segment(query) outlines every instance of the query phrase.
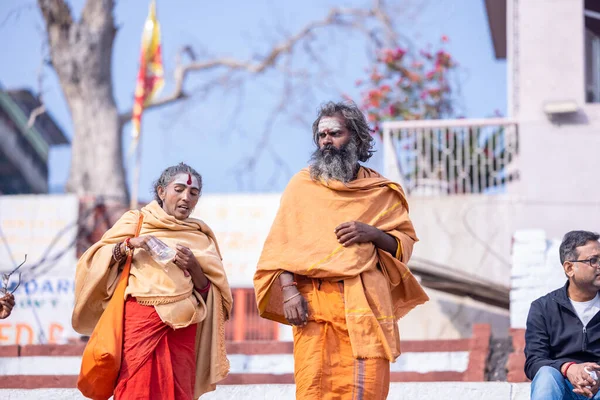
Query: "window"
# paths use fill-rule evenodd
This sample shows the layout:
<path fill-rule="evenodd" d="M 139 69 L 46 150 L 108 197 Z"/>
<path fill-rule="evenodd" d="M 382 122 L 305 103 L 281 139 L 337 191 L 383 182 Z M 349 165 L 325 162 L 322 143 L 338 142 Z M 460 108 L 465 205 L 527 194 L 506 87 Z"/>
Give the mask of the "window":
<path fill-rule="evenodd" d="M 586 0 L 584 13 L 585 23 L 585 80 L 586 102 L 600 102 L 600 2 L 596 0 Z"/>

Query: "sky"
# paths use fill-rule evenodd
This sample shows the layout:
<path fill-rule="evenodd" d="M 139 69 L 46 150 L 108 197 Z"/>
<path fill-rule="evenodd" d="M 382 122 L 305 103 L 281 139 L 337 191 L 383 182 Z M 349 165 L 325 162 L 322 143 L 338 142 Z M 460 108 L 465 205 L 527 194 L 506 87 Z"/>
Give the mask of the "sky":
<path fill-rule="evenodd" d="M 193 95 L 189 100 L 145 113 L 142 124 L 142 163 L 139 192 L 141 200 L 149 200 L 151 184 L 167 166 L 185 161 L 203 175 L 203 193 L 276 192 L 282 191 L 291 175 L 305 166 L 313 150 L 310 123 L 314 120 L 318 106 L 327 100 L 340 100 L 341 92 L 358 101 L 360 97 L 355 81 L 366 77 L 365 69 L 370 64 L 363 37 L 357 34 L 333 33 L 327 31 L 315 47 L 320 59 L 327 64 L 328 74 L 312 81 L 315 90 L 308 92 L 299 88 L 283 98 L 289 112 L 275 113 L 267 146 L 253 168 L 246 161 L 254 154 L 274 109 L 282 100 L 283 80 L 279 72 L 273 71 L 248 82 L 241 91 L 218 87 L 205 95 L 193 91 L 208 78 L 195 74 L 185 85 Z M 245 60 L 264 53 L 287 34 L 295 32 L 310 21 L 323 18 L 332 6 L 364 6 L 365 1 L 308 0 L 296 1 L 257 0 L 253 1 L 229 0 L 210 2 L 195 0 L 157 0 L 158 18 L 161 25 L 166 78 L 165 95 L 172 89 L 174 61 L 179 48 L 190 44 L 200 56 L 226 56 Z M 506 116 L 506 61 L 495 59 L 483 0 L 398 0 L 388 2 L 399 9 L 396 22 L 402 35 L 417 48 L 439 44 L 442 34 L 450 37 L 445 49 L 458 61 L 457 83 L 458 95 L 457 114 L 470 118 L 488 117 L 498 112 Z M 41 18 L 33 0 L 0 0 L 0 83 L 6 89 L 30 88 L 37 93 L 39 70 L 43 71 L 42 89 L 44 101 L 51 115 L 70 139 L 73 132 L 68 109 L 54 72 L 48 67 L 41 67 L 44 30 Z M 115 13 L 118 28 L 113 57 L 113 79 L 116 102 L 121 111 L 131 108 L 137 71 L 141 33 L 150 0 L 122 0 L 117 2 Z M 49 182 L 53 192 L 62 192 L 69 173 L 70 147 L 62 146 L 50 149 Z M 131 144 L 129 124 L 122 132 L 129 186 L 133 175 L 132 159 L 126 156 Z M 295 66 L 311 69 L 312 60 L 300 53 L 295 59 Z M 84 0 L 70 0 L 74 15 L 79 16 Z M 381 158 L 378 154 L 369 165 L 380 169 Z M 273 154 L 283 162 L 275 164 Z"/>

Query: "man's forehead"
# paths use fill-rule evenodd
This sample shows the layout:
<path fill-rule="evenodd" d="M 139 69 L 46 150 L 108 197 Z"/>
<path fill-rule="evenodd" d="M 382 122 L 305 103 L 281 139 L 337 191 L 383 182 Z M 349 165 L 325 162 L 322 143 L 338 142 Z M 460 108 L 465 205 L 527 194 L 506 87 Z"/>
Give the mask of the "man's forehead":
<path fill-rule="evenodd" d="M 596 241 L 590 241 L 585 244 L 585 245 L 577 247 L 577 250 L 579 254 L 584 254 L 582 253 L 593 255 L 600 255 L 600 242 Z"/>
<path fill-rule="evenodd" d="M 318 131 L 321 132 L 331 131 L 342 130 L 344 126 L 340 119 L 336 117 L 331 117 L 327 116 L 321 118 L 318 125 Z"/>
<path fill-rule="evenodd" d="M 180 173 L 175 176 L 172 182 L 174 184 L 187 186 L 191 188 L 200 189 L 199 181 L 198 181 L 197 177 L 191 174 L 187 173 Z"/>

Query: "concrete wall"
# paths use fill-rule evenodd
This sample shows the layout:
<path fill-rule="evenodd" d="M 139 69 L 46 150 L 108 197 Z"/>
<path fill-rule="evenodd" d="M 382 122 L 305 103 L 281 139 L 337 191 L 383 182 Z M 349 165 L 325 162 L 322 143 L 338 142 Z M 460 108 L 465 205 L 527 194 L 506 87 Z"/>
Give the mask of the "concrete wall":
<path fill-rule="evenodd" d="M 487 323 L 491 325 L 494 336 L 507 336 L 509 327 L 523 329 L 531 301 L 563 285 L 565 280 L 559 260 L 558 249 L 562 236 L 569 230 L 578 229 L 600 231 L 600 203 L 593 201 L 560 202 L 551 197 L 545 200 L 539 200 L 513 195 L 467 195 L 447 197 L 409 197 L 410 215 L 420 240 L 415 246 L 411 264 L 432 264 L 485 281 L 511 288 L 511 314 L 506 310 L 476 302 L 470 299 L 427 289 L 431 301 L 413 311 L 400 321 L 401 334 L 404 339 L 427 339 L 468 337 L 473 323 Z M 597 185 L 591 181 L 590 187 Z"/>
<path fill-rule="evenodd" d="M 410 215 L 420 240 L 415 246 L 410 265 L 434 265 L 508 288 L 510 281 L 510 250 L 513 225 L 510 217 L 519 205 L 516 199 L 506 196 L 467 195 L 448 197 L 416 197 L 412 195 L 409 199 Z M 445 339 L 469 337 L 473 324 L 486 323 L 491 325 L 494 337 L 508 335 L 509 315 L 507 310 L 477 302 L 469 298 L 444 293 L 436 290 L 426 289 L 430 299 L 428 303 L 418 307 L 400 321 L 400 330 L 402 339 Z"/>
<path fill-rule="evenodd" d="M 511 107 L 512 115 L 519 121 L 520 145 L 520 156 L 519 161 L 521 177 L 517 192 L 523 201 L 536 206 L 524 210 L 515 217 L 520 228 L 543 228 L 550 237 L 561 237 L 566 230 L 596 226 L 600 211 L 597 200 L 600 196 L 600 188 L 595 160 L 600 149 L 600 104 L 586 104 L 584 89 L 584 0 L 510 0 L 508 37 L 511 44 L 508 56 Z M 574 101 L 579 107 L 579 113 L 552 120 L 543 112 L 544 104 L 552 101 Z"/>
<path fill-rule="evenodd" d="M 421 241 L 415 247 L 413 262 L 437 265 L 504 286 L 512 285 L 516 290 L 511 296 L 511 306 L 518 308 L 519 317 L 513 317 L 513 326 L 522 327 L 531 301 L 564 283 L 556 248 L 565 232 L 576 229 L 600 231 L 600 188 L 596 163 L 600 149 L 600 104 L 585 104 L 584 49 L 584 0 L 508 0 L 508 39 L 509 113 L 519 124 L 519 182 L 510 188 L 508 195 L 482 196 L 477 195 L 431 198 L 409 197 L 412 218 Z M 417 334 L 433 337 L 459 336 L 471 319 L 487 318 L 494 328 L 503 324 L 502 311 L 478 304 L 467 304 L 465 299 L 429 290 L 432 301 L 418 308 L 401 321 L 402 332 L 410 337 Z M 572 100 L 580 108 L 577 113 L 557 118 L 546 115 L 543 108 L 546 103 Z M 537 230 L 543 235 L 519 234 L 518 259 L 511 258 L 511 242 L 514 232 Z M 511 282 L 511 264 L 514 260 L 516 265 Z M 495 328 L 495 335 L 503 328 Z"/>
<path fill-rule="evenodd" d="M 509 327 L 523 329 L 531 301 L 565 284 L 565 279 L 559 260 L 558 247 L 564 234 L 569 230 L 580 229 L 600 231 L 600 203 L 593 201 L 575 201 L 564 203 L 551 197 L 545 200 L 536 200 L 522 196 L 508 195 L 485 196 L 467 195 L 469 196 L 409 198 L 410 214 L 420 241 L 416 244 L 411 263 L 440 265 L 447 269 L 477 277 L 482 280 L 511 288 L 510 301 L 510 323 L 508 311 L 476 302 L 470 299 L 427 289 L 431 301 L 413 311 L 400 321 L 401 334 L 404 339 L 467 337 L 473 323 L 487 323 L 491 325 L 494 336 L 507 336 Z M 591 192 L 597 184 L 590 180 Z M 559 182 L 550 182 L 557 186 Z"/>
<path fill-rule="evenodd" d="M 531 302 L 544 295 L 564 285 L 566 280 L 559 258 L 559 247 L 562 240 L 548 238 L 545 232 L 540 230 L 527 230 L 525 231 L 517 231 L 514 236 L 514 242 L 512 254 L 513 266 L 511 275 L 510 314 L 511 328 L 524 329 L 526 325 L 527 316 L 530 308 Z"/>
<path fill-rule="evenodd" d="M 517 76 L 514 82 L 518 102 L 515 116 L 523 121 L 542 121 L 546 120 L 541 108 L 544 102 L 569 99 L 577 102 L 581 107 L 585 104 L 584 86 L 584 0 L 512 0 L 514 13 L 511 18 L 516 21 L 516 31 L 509 32 L 509 39 L 516 43 L 517 54 L 508 54 L 509 62 L 518 68 Z"/>
<path fill-rule="evenodd" d="M 490 325 L 493 337 L 506 337 L 509 333 L 508 329 L 510 325 L 508 310 L 480 303 L 469 298 L 452 295 L 426 288 L 430 301 L 416 308 L 399 321 L 400 336 L 402 340 L 423 340 L 446 339 L 456 339 L 469 337 L 473 325 L 482 323 Z"/>
<path fill-rule="evenodd" d="M 494 196 L 480 195 L 462 195 L 445 197 L 409 197 L 410 216 L 420 241 L 415 245 L 412 257 L 413 262 L 422 262 L 440 265 L 492 282 L 508 286 L 511 266 L 510 257 L 511 239 L 514 227 L 511 217 L 519 205 L 517 198 L 501 195 Z"/>

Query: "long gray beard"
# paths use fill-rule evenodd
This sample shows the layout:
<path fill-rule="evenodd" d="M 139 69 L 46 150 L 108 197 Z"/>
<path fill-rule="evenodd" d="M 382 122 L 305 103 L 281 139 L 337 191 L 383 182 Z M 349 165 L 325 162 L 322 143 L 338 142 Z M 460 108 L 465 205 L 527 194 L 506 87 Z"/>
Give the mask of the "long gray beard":
<path fill-rule="evenodd" d="M 344 146 L 339 149 L 339 150 L 332 145 L 328 145 L 322 149 L 317 149 L 312 155 L 309 163 L 310 175 L 313 180 L 326 180 L 324 181 L 336 180 L 347 183 L 353 180 L 355 175 L 355 171 L 358 164 L 358 147 L 353 139 Z"/>

